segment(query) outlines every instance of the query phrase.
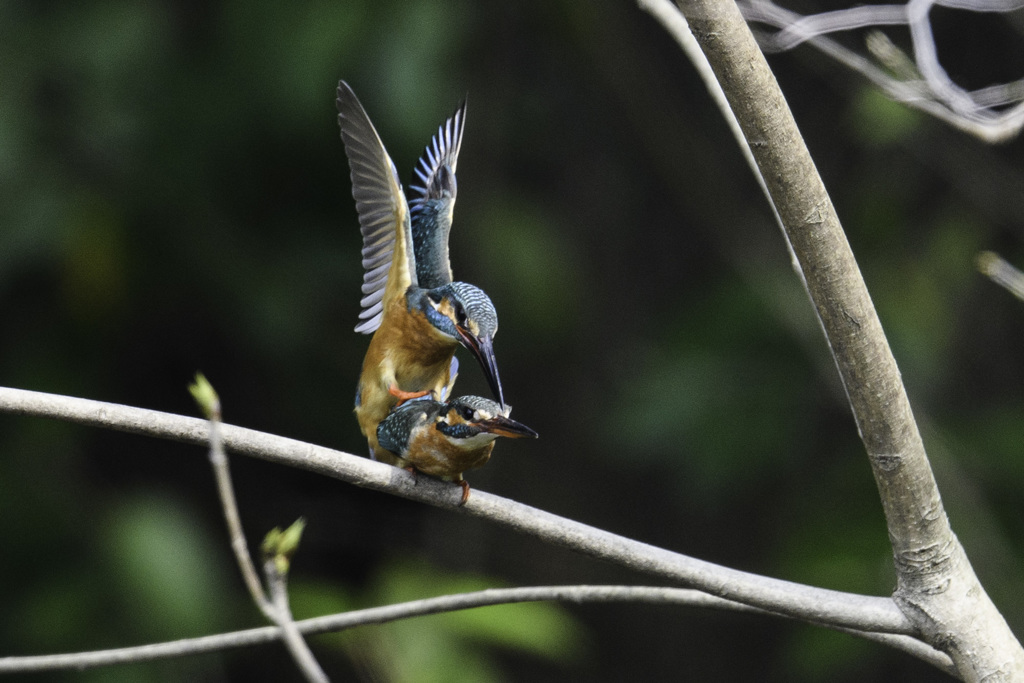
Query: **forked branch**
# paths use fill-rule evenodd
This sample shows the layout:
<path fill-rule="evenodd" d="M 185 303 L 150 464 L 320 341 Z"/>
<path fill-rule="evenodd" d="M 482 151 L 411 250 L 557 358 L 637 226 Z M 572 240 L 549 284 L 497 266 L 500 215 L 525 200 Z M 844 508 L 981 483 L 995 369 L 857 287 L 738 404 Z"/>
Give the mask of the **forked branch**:
<path fill-rule="evenodd" d="M 895 600 L 931 644 L 949 653 L 962 677 L 968 680 L 1024 680 L 1024 651 L 979 583 L 963 549 L 950 528 L 902 380 L 859 269 L 832 204 L 776 80 L 733 0 L 685 0 L 678 5 L 724 92 L 776 210 L 836 362 L 879 489 L 890 535 L 898 578 Z"/>

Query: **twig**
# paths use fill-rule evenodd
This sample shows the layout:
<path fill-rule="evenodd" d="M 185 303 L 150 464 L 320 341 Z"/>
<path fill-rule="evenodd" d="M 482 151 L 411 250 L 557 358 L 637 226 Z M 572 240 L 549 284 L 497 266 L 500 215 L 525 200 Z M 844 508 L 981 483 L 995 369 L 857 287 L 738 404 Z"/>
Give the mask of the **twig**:
<path fill-rule="evenodd" d="M 720 609 L 757 614 L 771 613 L 690 589 L 636 586 L 590 586 L 582 585 L 489 589 L 477 592 L 442 596 L 314 618 L 292 623 L 302 634 L 309 635 L 341 631 L 364 625 L 379 624 L 415 617 L 478 607 L 540 601 L 557 601 L 581 604 L 623 602 L 661 604 Z M 156 660 L 269 643 L 281 637 L 281 630 L 272 626 L 158 644 L 71 654 L 0 658 L 0 674 L 91 668 L 115 664 Z M 951 662 L 947 656 L 910 636 L 868 633 L 849 629 L 838 629 L 853 635 L 870 639 L 909 653 L 943 670 L 951 671 Z"/>
<path fill-rule="evenodd" d="M 286 584 L 286 574 L 279 570 L 275 558 L 269 558 L 263 564 L 274 607 L 274 621 L 280 629 L 280 635 L 289 651 L 308 681 L 315 683 L 328 683 L 328 678 L 313 655 L 303 637 L 291 613 Z"/>
<path fill-rule="evenodd" d="M 283 534 L 277 529 L 270 533 L 264 543 L 264 571 L 272 598 L 267 598 L 259 579 L 242 528 L 227 456 L 223 446 L 221 402 L 213 387 L 201 373 L 197 373 L 195 383 L 188 388 L 209 420 L 209 457 L 216 481 L 223 512 L 230 535 L 232 549 L 252 599 L 267 619 L 279 627 L 286 647 L 306 679 L 312 683 L 330 683 L 328 678 L 318 663 L 296 627 L 289 605 L 286 587 L 286 577 L 290 555 L 294 552 L 304 524 L 299 520 L 286 548 L 282 548 Z"/>
<path fill-rule="evenodd" d="M 245 584 L 254 602 L 268 620 L 274 621 L 274 610 L 266 595 L 255 568 L 242 527 L 231 476 L 229 462 L 223 446 L 221 412 L 219 399 L 214 395 L 211 403 L 203 408 L 209 412 L 209 448 L 208 455 L 214 474 L 223 513 L 229 533 L 230 543 Z M 197 384 L 201 376 L 197 376 Z"/>
<path fill-rule="evenodd" d="M 461 488 L 424 477 L 417 478 L 403 470 L 357 456 L 290 439 L 229 425 L 223 425 L 224 445 L 234 452 L 327 475 L 353 484 L 483 518 L 559 546 L 698 589 L 711 594 L 805 621 L 867 631 L 917 635 L 917 630 L 889 597 L 867 596 L 808 586 L 732 569 L 639 542 L 479 490 L 460 508 Z M 0 387 L 0 412 L 41 416 L 201 445 L 208 443 L 208 424 L 203 420 L 97 401 Z"/>
<path fill-rule="evenodd" d="M 1011 264 L 994 252 L 986 251 L 979 254 L 977 258 L 977 268 L 994 282 L 1004 288 L 1019 299 L 1024 300 L 1024 274 Z"/>

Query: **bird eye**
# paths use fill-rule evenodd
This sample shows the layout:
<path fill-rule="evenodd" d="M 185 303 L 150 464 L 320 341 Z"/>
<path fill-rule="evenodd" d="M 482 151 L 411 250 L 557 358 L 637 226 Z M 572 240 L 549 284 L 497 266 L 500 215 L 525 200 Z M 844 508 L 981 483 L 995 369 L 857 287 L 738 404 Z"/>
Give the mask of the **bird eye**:
<path fill-rule="evenodd" d="M 454 309 L 455 320 L 457 325 L 460 327 L 466 327 L 467 323 L 467 316 L 464 309 L 461 305 L 456 305 Z"/>

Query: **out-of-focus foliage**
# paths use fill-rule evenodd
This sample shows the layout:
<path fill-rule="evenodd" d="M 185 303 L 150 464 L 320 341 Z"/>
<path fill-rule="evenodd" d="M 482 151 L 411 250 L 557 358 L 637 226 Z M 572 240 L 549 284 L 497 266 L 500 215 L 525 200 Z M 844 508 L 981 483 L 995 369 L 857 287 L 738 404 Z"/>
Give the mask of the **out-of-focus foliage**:
<path fill-rule="evenodd" d="M 458 681 L 475 682 L 499 681 L 507 679 L 493 655 L 496 649 L 568 665 L 581 659 L 583 652 L 579 627 L 559 606 L 541 603 L 522 603 L 447 613 L 354 630 L 325 638 L 336 644 L 366 676 L 374 680 Z M 441 595 L 471 592 L 496 587 L 495 581 L 471 575 L 457 575 L 420 561 L 386 563 L 379 570 L 372 583 L 353 597 L 327 584 L 292 584 L 292 609 L 297 617 L 323 615 L 325 608 L 335 612 L 416 600 Z"/>
<path fill-rule="evenodd" d="M 359 233 L 334 111 L 334 88 L 344 77 L 360 96 L 407 184 L 418 153 L 461 97 L 470 94 L 451 253 L 456 276 L 488 290 L 502 316 L 496 347 L 508 399 L 541 440 L 500 444 L 487 467 L 469 474 L 471 485 L 672 549 L 750 570 L 836 588 L 886 595 L 893 582 L 884 523 L 871 476 L 820 331 L 761 196 L 698 79 L 664 31 L 630 3 L 594 2 L 169 2 L 6 0 L 0 14 L 0 383 L 195 415 L 186 384 L 201 369 L 219 390 L 226 421 L 361 453 L 365 450 L 349 408 L 367 338 L 352 333 L 359 307 Z M 990 149 L 891 103 L 810 49 L 771 58 L 842 218 L 904 375 L 956 530 L 990 592 L 1015 629 L 1024 625 L 1020 569 L 1024 542 L 1018 499 L 1024 480 L 1024 307 L 972 270 L 976 251 L 990 249 L 1024 264 L 1022 142 Z M 121 646 L 260 624 L 236 574 L 204 450 L 39 420 L 0 416 L 0 515 L 6 531 L 0 561 L 0 656 Z M 877 646 L 795 624 L 691 610 L 605 605 L 491 609 L 313 639 L 314 650 L 335 681 L 376 673 L 397 680 L 567 680 L 933 680 L 936 672 Z M 296 610 L 310 615 L 476 586 L 647 580 L 464 518 L 267 464 L 234 457 L 232 467 L 249 543 L 301 516 L 308 521 L 290 576 Z M 283 648 L 265 648 L 46 678 L 50 680 L 289 680 L 296 673 Z M 933 22 L 950 72 L 1010 81 L 1013 53 L 978 45 L 973 15 Z M 471 360 L 463 358 L 460 392 L 488 391 Z"/>

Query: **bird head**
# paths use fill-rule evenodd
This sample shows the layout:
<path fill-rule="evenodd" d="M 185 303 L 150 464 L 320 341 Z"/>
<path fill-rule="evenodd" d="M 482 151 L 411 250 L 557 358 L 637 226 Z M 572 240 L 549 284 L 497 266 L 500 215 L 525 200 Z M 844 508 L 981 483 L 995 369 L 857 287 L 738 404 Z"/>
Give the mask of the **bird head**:
<path fill-rule="evenodd" d="M 461 396 L 443 405 L 440 409 L 436 424 L 437 428 L 451 440 L 469 448 L 480 447 L 501 436 L 509 438 L 537 438 L 538 434 L 532 429 L 508 417 L 511 408 L 503 406 L 492 400 L 476 396 Z"/>
<path fill-rule="evenodd" d="M 489 385 L 502 406 L 504 402 L 500 378 L 493 347 L 493 339 L 498 327 L 497 313 L 493 304 L 486 294 L 479 288 L 463 282 L 452 282 L 426 292 L 427 305 L 425 313 L 433 326 L 440 332 L 461 344 L 475 356 L 483 369 Z"/>

